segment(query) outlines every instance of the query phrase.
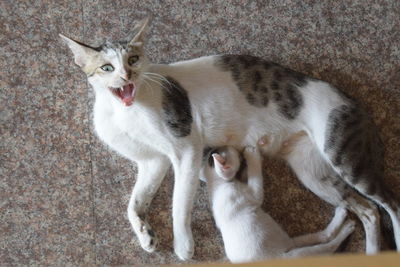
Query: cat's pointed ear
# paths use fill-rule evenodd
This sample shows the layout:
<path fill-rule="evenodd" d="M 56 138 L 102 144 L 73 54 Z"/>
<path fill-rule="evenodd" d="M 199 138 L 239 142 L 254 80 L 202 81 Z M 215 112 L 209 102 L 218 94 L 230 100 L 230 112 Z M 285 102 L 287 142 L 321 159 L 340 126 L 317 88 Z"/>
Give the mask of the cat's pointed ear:
<path fill-rule="evenodd" d="M 134 46 L 138 46 L 140 47 L 144 45 L 146 35 L 150 19 L 148 17 L 138 22 L 135 26 L 133 30 L 133 31 L 135 35 L 133 38 L 129 43 L 129 45 Z"/>
<path fill-rule="evenodd" d="M 62 38 L 62 39 L 68 46 L 73 53 L 74 55 L 74 59 L 76 64 L 82 68 L 95 56 L 99 53 L 96 50 L 76 41 L 69 38 L 61 34 L 58 35 Z"/>

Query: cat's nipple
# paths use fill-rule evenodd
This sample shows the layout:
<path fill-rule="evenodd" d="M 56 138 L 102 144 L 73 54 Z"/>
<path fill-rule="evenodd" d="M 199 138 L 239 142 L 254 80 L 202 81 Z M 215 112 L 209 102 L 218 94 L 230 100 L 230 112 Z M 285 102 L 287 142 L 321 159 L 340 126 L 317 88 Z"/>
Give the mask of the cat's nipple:
<path fill-rule="evenodd" d="M 264 146 L 268 144 L 268 138 L 265 136 L 261 137 L 258 141 L 258 145 L 260 146 Z"/>
<path fill-rule="evenodd" d="M 228 143 L 234 139 L 234 135 L 232 134 L 227 135 L 225 137 L 225 141 L 224 139 L 225 142 L 223 143 Z"/>
<path fill-rule="evenodd" d="M 285 147 L 289 145 L 289 141 L 284 141 L 282 145 Z"/>

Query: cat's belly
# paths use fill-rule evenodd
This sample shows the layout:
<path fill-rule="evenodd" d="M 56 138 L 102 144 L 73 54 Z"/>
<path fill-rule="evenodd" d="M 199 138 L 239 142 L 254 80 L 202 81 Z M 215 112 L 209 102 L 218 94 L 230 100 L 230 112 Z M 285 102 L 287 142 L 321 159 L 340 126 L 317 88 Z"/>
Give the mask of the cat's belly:
<path fill-rule="evenodd" d="M 258 118 L 264 116 L 258 116 L 253 114 L 253 118 L 245 120 L 242 118 L 233 119 L 222 122 L 217 126 L 204 127 L 204 133 L 203 133 L 205 145 L 211 147 L 217 147 L 227 145 L 240 149 L 246 146 L 257 146 L 258 142 L 264 140 L 266 145 L 263 145 L 263 152 L 271 155 L 276 154 L 281 147 L 283 142 L 292 135 L 300 131 L 301 127 L 294 124 L 287 124 L 285 128 L 280 125 L 274 125 L 273 119 L 269 120 L 266 118 Z M 261 115 L 265 113 L 259 111 Z"/>

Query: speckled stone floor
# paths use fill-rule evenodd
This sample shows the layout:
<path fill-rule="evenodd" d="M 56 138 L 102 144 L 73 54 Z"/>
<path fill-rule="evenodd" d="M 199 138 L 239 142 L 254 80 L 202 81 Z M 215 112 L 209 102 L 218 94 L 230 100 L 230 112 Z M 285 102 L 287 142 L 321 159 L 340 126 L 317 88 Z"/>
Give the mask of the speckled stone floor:
<path fill-rule="evenodd" d="M 370 112 L 378 126 L 386 148 L 386 174 L 383 180 L 400 196 L 400 119 L 399 115 L 400 89 L 400 1 L 367 0 L 341 1 L 221 1 L 187 1 L 183 4 L 173 1 L 0 1 L 0 254 L 0 265 L 153 265 L 180 262 L 172 252 L 171 199 L 173 180 L 170 175 L 165 180 L 150 209 L 149 219 L 160 238 L 159 251 L 149 255 L 141 249 L 130 228 L 127 218 L 126 209 L 131 189 L 135 181 L 135 166 L 102 145 L 94 134 L 91 120 L 92 92 L 85 80 L 85 76 L 73 63 L 70 52 L 57 36 L 61 33 L 93 45 L 100 44 L 105 38 L 118 39 L 126 38 L 135 20 L 151 15 L 152 23 L 147 47 L 149 57 L 156 62 L 169 62 L 218 53 L 247 53 L 268 58 L 301 72 L 330 82 L 360 101 Z M 265 161 L 265 208 L 292 236 L 322 229 L 331 218 L 332 208 L 304 189 L 282 162 Z M 192 225 L 196 246 L 193 262 L 224 260 L 221 238 L 215 228 L 210 212 L 204 185 L 202 183 L 195 202 Z M 364 248 L 363 232 L 360 223 L 344 249 L 348 252 L 362 252 Z"/>

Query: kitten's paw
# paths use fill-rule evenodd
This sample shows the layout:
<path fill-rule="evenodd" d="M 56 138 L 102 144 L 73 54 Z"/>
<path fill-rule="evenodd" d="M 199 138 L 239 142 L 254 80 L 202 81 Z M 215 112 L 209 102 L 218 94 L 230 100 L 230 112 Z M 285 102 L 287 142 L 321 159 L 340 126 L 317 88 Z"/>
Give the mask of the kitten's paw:
<path fill-rule="evenodd" d="M 180 259 L 185 261 L 190 259 L 193 257 L 194 251 L 194 243 L 192 238 L 191 238 L 184 240 L 183 239 L 177 240 L 179 239 L 174 239 L 174 249 L 175 253 Z"/>
<path fill-rule="evenodd" d="M 158 239 L 154 232 L 149 225 L 145 222 L 144 222 L 141 227 L 140 232 L 137 234 L 141 247 L 148 252 L 153 252 L 156 250 L 158 243 Z"/>

